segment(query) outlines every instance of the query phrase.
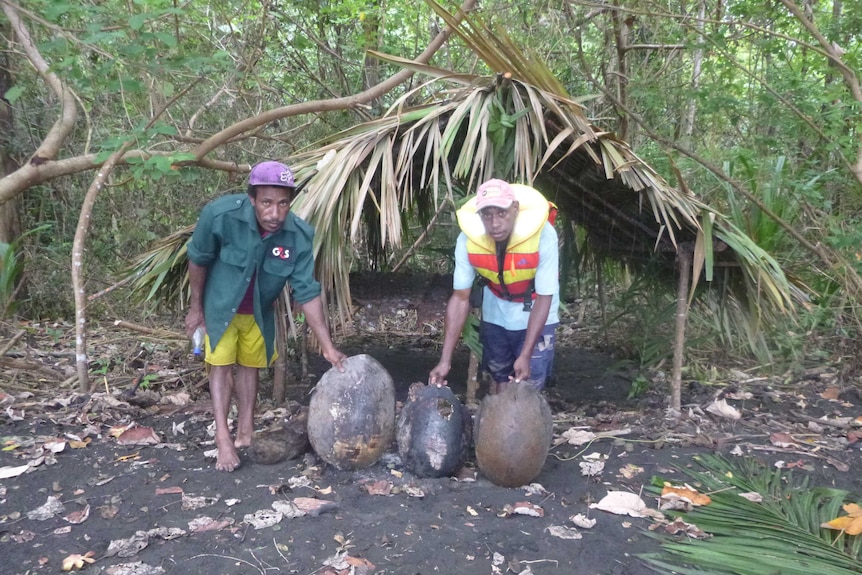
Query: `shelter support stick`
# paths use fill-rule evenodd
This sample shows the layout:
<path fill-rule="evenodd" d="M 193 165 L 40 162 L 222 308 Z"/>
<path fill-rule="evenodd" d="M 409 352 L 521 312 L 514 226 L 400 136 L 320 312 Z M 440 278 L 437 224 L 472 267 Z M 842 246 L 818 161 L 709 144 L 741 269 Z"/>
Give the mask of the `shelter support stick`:
<path fill-rule="evenodd" d="M 678 256 L 679 280 L 678 284 L 673 363 L 671 386 L 671 409 L 677 414 L 681 414 L 681 374 L 683 365 L 685 345 L 685 330 L 687 321 L 689 290 L 689 278 L 692 266 L 692 254 L 688 246 L 682 245 Z"/>
<path fill-rule="evenodd" d="M 467 389 L 465 401 L 467 405 L 477 403 L 476 397 L 479 384 L 478 371 L 479 364 L 478 357 L 472 350 L 470 353 L 467 376 Z"/>

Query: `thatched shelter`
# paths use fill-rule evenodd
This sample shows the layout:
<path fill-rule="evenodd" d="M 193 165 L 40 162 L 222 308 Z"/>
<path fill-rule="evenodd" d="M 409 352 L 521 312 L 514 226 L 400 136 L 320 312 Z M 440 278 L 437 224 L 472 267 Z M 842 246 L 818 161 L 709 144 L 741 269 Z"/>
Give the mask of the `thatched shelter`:
<path fill-rule="evenodd" d="M 629 145 L 589 122 L 584 107 L 568 94 L 541 62 L 527 57 L 499 30 L 492 34 L 479 22 L 469 17 L 456 31 L 497 74 L 484 76 L 458 74 L 380 54 L 375 56 L 409 67 L 432 78 L 401 96 L 382 117 L 342 132 L 306 152 L 285 160 L 305 187 L 293 205 L 297 213 L 316 227 L 316 258 L 318 275 L 343 321 L 350 315 L 350 279 L 352 245 L 361 237 L 373 258 L 402 245 L 410 215 L 430 226 L 441 211 L 455 207 L 456 197 L 471 193 L 482 182 L 495 176 L 534 186 L 558 205 L 566 225 L 582 227 L 594 255 L 625 261 L 636 270 L 663 268 L 679 280 L 673 405 L 678 408 L 684 322 L 691 281 L 711 280 L 714 267 L 723 266 L 725 284 L 734 286 L 734 294 L 784 312 L 792 308 L 792 290 L 778 264 L 741 231 L 693 195 L 672 187 L 630 149 Z M 145 258 L 139 267 L 147 270 L 138 283 L 158 290 L 170 271 L 184 272 L 183 241 L 168 241 Z M 436 7 L 448 22 L 452 17 Z"/>

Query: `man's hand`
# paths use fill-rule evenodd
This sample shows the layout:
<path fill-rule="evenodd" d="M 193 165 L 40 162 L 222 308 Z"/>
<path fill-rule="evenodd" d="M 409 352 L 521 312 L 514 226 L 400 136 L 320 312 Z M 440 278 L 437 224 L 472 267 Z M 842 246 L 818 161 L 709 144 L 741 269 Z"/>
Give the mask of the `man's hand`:
<path fill-rule="evenodd" d="M 205 331 L 205 321 L 202 309 L 193 307 L 189 311 L 185 319 L 185 325 L 186 335 L 191 338 L 195 330 L 199 327 L 204 327 Z"/>
<path fill-rule="evenodd" d="M 343 373 L 345 369 L 342 363 L 347 357 L 343 352 L 334 347 L 333 347 L 328 350 L 325 350 L 323 353 L 324 358 L 334 365 L 333 366 L 337 368 L 339 372 Z"/>
<path fill-rule="evenodd" d="M 435 385 L 438 387 L 448 386 L 448 383 L 445 379 L 451 367 L 448 364 L 441 362 L 434 367 L 430 373 L 428 381 L 429 385 Z"/>
<path fill-rule="evenodd" d="M 514 374 L 510 381 L 514 381 L 515 383 L 519 383 L 528 379 L 529 379 L 531 373 L 530 366 L 530 356 L 525 357 L 521 354 L 516 360 L 513 365 Z"/>

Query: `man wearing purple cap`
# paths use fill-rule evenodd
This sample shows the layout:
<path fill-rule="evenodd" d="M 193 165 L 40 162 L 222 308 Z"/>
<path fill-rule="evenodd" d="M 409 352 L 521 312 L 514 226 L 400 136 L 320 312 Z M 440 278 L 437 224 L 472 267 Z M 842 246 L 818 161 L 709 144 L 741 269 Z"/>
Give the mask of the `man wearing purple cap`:
<path fill-rule="evenodd" d="M 206 362 L 211 366 L 210 385 L 216 430 L 215 440 L 218 452 L 216 470 L 233 471 L 241 464 L 236 448 L 250 446 L 254 432 L 253 418 L 257 395 L 259 368 L 269 367 L 276 357 L 274 303 L 289 280 L 293 299 L 301 308 L 311 329 L 321 345 L 323 356 L 340 369 L 345 356 L 331 341 L 320 296 L 321 286 L 313 277 L 313 228 L 289 210 L 296 189 L 291 169 L 280 163 L 266 160 L 251 169 L 247 194 L 228 195 L 215 199 L 203 208 L 188 247 L 190 306 L 185 322 L 188 336 L 203 325 L 206 332 Z M 235 440 L 230 435 L 228 415 L 233 394 L 237 400 L 238 417 Z"/>
<path fill-rule="evenodd" d="M 440 361 L 430 372 L 429 384 L 445 385 L 453 353 L 471 308 L 470 295 L 476 275 L 483 286 L 482 313 L 479 334 L 483 346 L 482 369 L 491 379 L 489 394 L 498 393 L 510 382 L 531 384 L 541 391 L 552 368 L 559 303 L 559 255 L 557 235 L 551 222 L 551 204 L 536 190 L 528 186 L 492 179 L 482 184 L 475 195 L 457 213 L 461 233 L 456 242 L 453 292 L 446 307 L 444 341 Z"/>

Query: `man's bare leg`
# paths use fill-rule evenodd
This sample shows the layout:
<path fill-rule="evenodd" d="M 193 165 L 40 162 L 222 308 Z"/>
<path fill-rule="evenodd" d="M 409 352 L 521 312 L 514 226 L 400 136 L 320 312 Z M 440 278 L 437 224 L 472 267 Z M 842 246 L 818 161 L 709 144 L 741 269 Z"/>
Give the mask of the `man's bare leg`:
<path fill-rule="evenodd" d="M 251 445 L 254 431 L 254 413 L 257 397 L 259 369 L 237 365 L 236 382 L 234 390 L 237 398 L 238 410 L 238 418 L 236 438 L 234 443 L 235 447 L 247 447 Z"/>
<path fill-rule="evenodd" d="M 232 364 L 227 366 L 211 366 L 210 379 L 210 390 L 213 406 L 214 419 L 216 427 L 215 439 L 218 453 L 216 465 L 216 469 L 222 471 L 232 471 L 238 467 L 240 462 L 228 425 L 228 416 L 234 384 Z"/>

